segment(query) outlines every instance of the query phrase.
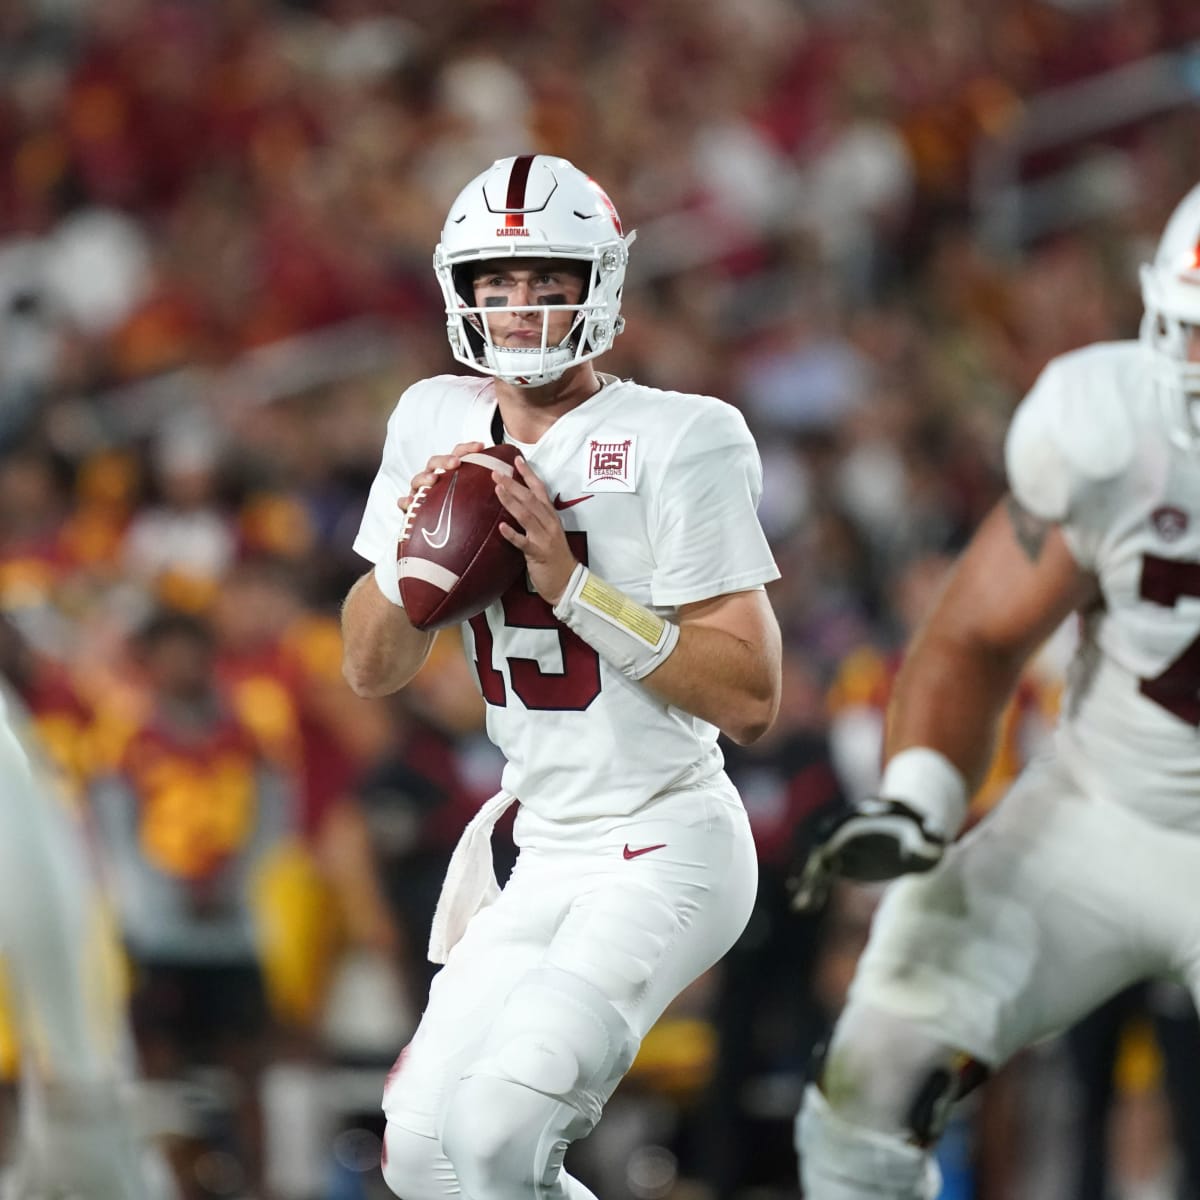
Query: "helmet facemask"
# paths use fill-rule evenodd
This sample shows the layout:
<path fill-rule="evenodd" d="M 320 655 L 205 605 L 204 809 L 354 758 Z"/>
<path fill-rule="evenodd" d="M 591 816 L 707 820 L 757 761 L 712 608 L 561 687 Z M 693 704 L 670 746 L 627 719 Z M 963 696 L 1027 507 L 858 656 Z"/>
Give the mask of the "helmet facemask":
<path fill-rule="evenodd" d="M 1200 450 L 1200 361 L 1192 361 L 1200 352 L 1200 187 L 1196 187 L 1183 199 L 1168 222 L 1153 261 L 1141 267 L 1140 277 L 1144 311 L 1139 337 L 1150 358 L 1153 385 L 1164 406 L 1171 439 L 1188 450 Z"/>
<path fill-rule="evenodd" d="M 500 160 L 465 188 L 453 206 L 434 256 L 434 268 L 445 303 L 448 339 L 456 361 L 520 387 L 537 387 L 557 380 L 569 369 L 606 351 L 625 325 L 619 309 L 629 249 L 635 234 L 624 235 L 612 204 L 602 190 L 566 160 L 544 156 L 525 156 Z M 546 261 L 577 265 L 584 283 L 578 302 L 501 306 L 477 303 L 474 284 L 480 264 L 494 264 L 499 272 L 509 263 L 515 269 Z M 540 315 L 541 344 L 519 347 L 497 345 L 487 317 L 498 309 L 508 314 L 531 311 Z M 564 335 L 550 342 L 552 316 L 565 311 L 574 314 Z"/>
<path fill-rule="evenodd" d="M 1147 304 L 1140 327 L 1140 341 L 1150 354 L 1153 385 L 1166 410 L 1169 431 L 1173 440 L 1189 449 L 1200 449 L 1200 361 L 1192 361 L 1193 347 L 1200 348 L 1200 325 L 1183 319 L 1162 309 Z M 1154 289 L 1143 278 L 1143 289 L 1149 293 Z"/>
<path fill-rule="evenodd" d="M 617 243 L 592 260 L 564 254 L 556 255 L 553 261 L 578 264 L 582 288 L 578 301 L 519 305 L 476 303 L 475 280 L 478 267 L 484 263 L 494 264 L 499 272 L 510 266 L 517 269 L 542 260 L 538 257 L 511 256 L 511 264 L 492 256 L 459 262 L 448 269 L 435 258 L 435 268 L 446 304 L 448 338 L 455 358 L 484 373 L 491 374 L 517 386 L 534 387 L 558 380 L 566 370 L 605 351 L 624 326 L 624 318 L 611 315 L 620 302 L 620 292 L 612 287 L 614 275 L 624 276 L 625 243 Z M 534 313 L 540 317 L 541 341 L 538 346 L 520 347 L 496 345 L 488 317 L 500 311 L 505 314 Z M 563 337 L 550 342 L 552 315 L 565 311 L 574 315 Z"/>

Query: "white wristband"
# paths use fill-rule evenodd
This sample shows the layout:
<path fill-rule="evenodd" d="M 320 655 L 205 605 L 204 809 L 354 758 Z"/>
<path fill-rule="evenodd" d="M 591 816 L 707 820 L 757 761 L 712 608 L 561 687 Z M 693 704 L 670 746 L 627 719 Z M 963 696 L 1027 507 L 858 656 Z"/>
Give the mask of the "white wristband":
<path fill-rule="evenodd" d="M 880 799 L 900 801 L 919 814 L 930 831 L 942 835 L 948 843 L 960 830 L 966 815 L 968 802 L 967 787 L 963 775 L 944 754 L 926 747 L 911 747 L 897 753 L 887 762 L 879 788 Z"/>
<path fill-rule="evenodd" d="M 558 603 L 554 608 L 554 615 L 630 679 L 640 680 L 657 668 L 673 651 L 679 639 L 679 628 L 598 577 L 582 564 L 577 564 Z"/>
<path fill-rule="evenodd" d="M 403 608 L 399 585 L 398 558 L 386 554 L 375 564 L 374 575 L 379 590 L 390 602 L 398 607 Z"/>

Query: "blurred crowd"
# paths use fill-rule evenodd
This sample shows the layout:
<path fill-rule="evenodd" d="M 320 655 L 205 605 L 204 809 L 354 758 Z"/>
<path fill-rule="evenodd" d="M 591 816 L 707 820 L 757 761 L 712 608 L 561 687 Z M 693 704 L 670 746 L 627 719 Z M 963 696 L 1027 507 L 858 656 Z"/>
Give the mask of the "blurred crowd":
<path fill-rule="evenodd" d="M 0 667 L 21 690 L 95 830 L 97 857 L 110 882 L 145 1075 L 195 1083 L 178 1125 L 180 1194 L 347 1200 L 377 1194 L 374 1103 L 429 985 L 423 942 L 449 848 L 500 774 L 467 666 L 448 634 L 413 687 L 385 702 L 357 700 L 340 680 L 337 602 L 365 566 L 350 551 L 392 402 L 411 380 L 452 369 L 430 256 L 450 199 L 495 157 L 532 150 L 565 155 L 600 180 L 638 236 L 625 299 L 628 328 L 601 367 L 654 386 L 719 395 L 745 411 L 765 457 L 764 521 L 784 574 L 772 593 L 788 647 L 783 714 L 768 740 L 728 756 L 754 821 L 764 879 L 755 919 L 725 966 L 684 996 L 654 1033 L 578 1169 L 606 1198 L 795 1193 L 789 1129 L 807 1062 L 842 998 L 872 897 L 844 894 L 823 921 L 789 913 L 786 881 L 813 818 L 874 782 L 882 707 L 899 650 L 951 557 L 1002 489 L 1001 437 L 1011 411 L 1049 357 L 1092 341 L 1134 336 L 1141 311 L 1134 280 L 1173 205 L 1200 174 L 1191 44 L 1200 34 L 1194 0 L 713 0 L 8 0 L 0 15 Z M 1118 1093 L 1137 1108 L 1117 1166 L 1148 1189 L 1179 1168 L 1157 1100 L 1160 1062 L 1139 1016 L 1116 1050 Z M 1004 1153 L 1026 1083 L 1019 1078 L 967 1121 L 946 1195 L 1037 1196 Z M 1097 98 L 1087 133 L 1027 140 L 1035 103 L 1143 62 L 1166 62 L 1183 98 L 1151 108 L 1116 84 Z M 1017 185 L 1075 179 L 1041 225 L 999 241 L 981 229 L 981 163 L 1009 147 Z M 1052 720 L 1058 657 L 1051 649 L 1016 701 L 994 783 L 1000 786 Z M 1071 1137 L 1028 1158 L 1061 1179 Z"/>

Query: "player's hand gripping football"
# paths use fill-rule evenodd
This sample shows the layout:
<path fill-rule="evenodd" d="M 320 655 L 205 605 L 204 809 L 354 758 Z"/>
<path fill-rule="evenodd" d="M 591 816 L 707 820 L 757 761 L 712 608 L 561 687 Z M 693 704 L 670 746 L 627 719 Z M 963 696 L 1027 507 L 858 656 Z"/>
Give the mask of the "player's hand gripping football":
<path fill-rule="evenodd" d="M 457 444 L 448 454 L 431 456 L 423 470 L 417 473 L 410 482 L 409 492 L 397 501 L 398 506 L 402 511 L 407 512 L 415 496 L 422 488 L 431 486 L 439 474 L 457 469 L 464 455 L 484 450 L 484 444 L 477 441 Z"/>
<path fill-rule="evenodd" d="M 862 883 L 887 881 L 905 874 L 929 871 L 937 865 L 945 849 L 945 839 L 928 828 L 918 813 L 900 801 L 872 797 L 833 817 L 821 832 L 801 871 L 789 884 L 792 895 L 792 908 L 798 911 L 814 911 L 824 906 L 834 882 L 838 877 Z"/>
<path fill-rule="evenodd" d="M 567 542 L 565 532 L 544 485 L 523 457 L 515 459 L 516 474 L 511 478 L 493 472 L 497 494 L 505 508 L 523 529 L 524 534 L 506 522 L 499 525 L 500 533 L 525 555 L 530 579 L 539 595 L 553 607 L 560 599 L 578 563 Z"/>

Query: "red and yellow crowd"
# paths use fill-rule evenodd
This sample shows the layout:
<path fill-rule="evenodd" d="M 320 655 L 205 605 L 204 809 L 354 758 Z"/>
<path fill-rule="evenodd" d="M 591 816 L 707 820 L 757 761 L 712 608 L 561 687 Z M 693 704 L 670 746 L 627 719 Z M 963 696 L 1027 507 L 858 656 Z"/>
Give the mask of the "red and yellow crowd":
<path fill-rule="evenodd" d="M 255 1092 L 271 1065 L 295 1057 L 379 1065 L 402 1040 L 429 982 L 422 942 L 449 848 L 500 775 L 467 667 L 447 635 L 413 688 L 385 702 L 358 700 L 341 679 L 337 603 L 364 566 L 350 550 L 393 400 L 410 380 L 452 369 L 430 258 L 447 205 L 462 183 L 499 156 L 532 149 L 565 155 L 602 181 L 638 237 L 624 307 L 628 325 L 603 368 L 648 384 L 720 395 L 744 410 L 764 452 L 763 518 L 784 575 L 772 594 L 788 643 L 785 700 L 779 726 L 761 746 L 729 755 L 755 824 L 765 880 L 759 910 L 729 966 L 676 1005 L 622 1091 L 643 1144 L 596 1153 L 592 1170 L 605 1197 L 666 1195 L 638 1178 L 692 1178 L 723 1198 L 750 1184 L 789 1193 L 790 1121 L 806 1056 L 838 1004 L 864 916 L 853 901 L 823 924 L 790 915 L 785 884 L 809 822 L 845 795 L 871 789 L 888 686 L 905 639 L 950 559 L 1002 488 L 1001 438 L 1008 415 L 1049 357 L 1086 343 L 1134 335 L 1140 313 L 1134 270 L 1200 166 L 1194 96 L 1140 108 L 1114 84 L 1086 135 L 1023 141 L 1042 100 L 1142 61 L 1196 80 L 1200 8 L 1189 0 L 823 2 L 642 0 L 111 0 L 95 4 L 0 4 L 0 667 L 22 693 L 79 804 L 93 808 L 97 853 L 110 877 L 145 1073 L 166 1076 L 215 1061 Z M 1078 177 L 1105 192 L 1085 206 L 1067 189 L 1053 213 L 999 241 L 984 229 L 986 164 L 1010 149 L 1016 185 Z M 985 807 L 1052 721 L 1058 659 L 1050 648 L 1016 699 Z M 271 1116 L 247 1107 L 250 1169 L 269 1176 Z M 1124 1070 L 1149 1095 L 1158 1075 L 1148 1049 Z M 976 1171 L 978 1196 L 1007 1195 L 985 1169 Z"/>

